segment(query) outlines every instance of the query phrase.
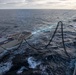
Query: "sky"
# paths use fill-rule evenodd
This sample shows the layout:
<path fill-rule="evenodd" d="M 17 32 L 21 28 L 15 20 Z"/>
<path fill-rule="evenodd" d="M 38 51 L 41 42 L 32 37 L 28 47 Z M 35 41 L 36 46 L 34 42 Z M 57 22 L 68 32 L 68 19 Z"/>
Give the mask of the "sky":
<path fill-rule="evenodd" d="M 76 9 L 76 0 L 0 0 L 0 9 Z"/>

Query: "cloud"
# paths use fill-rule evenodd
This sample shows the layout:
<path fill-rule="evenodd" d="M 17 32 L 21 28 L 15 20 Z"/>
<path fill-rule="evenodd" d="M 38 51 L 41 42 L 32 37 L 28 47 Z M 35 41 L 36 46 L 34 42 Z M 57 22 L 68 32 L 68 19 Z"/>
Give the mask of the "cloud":
<path fill-rule="evenodd" d="M 61 8 L 59 9 L 63 8 L 61 9 L 65 8 L 63 9 L 68 8 L 66 9 L 72 8 L 76 6 L 76 0 L 0 0 L 0 8 L 13 8 L 11 9 L 16 8 L 40 8 L 38 9 L 43 8 L 48 8 L 46 9 L 51 8 L 59 8 L 57 9 Z"/>
<path fill-rule="evenodd" d="M 25 0 L 0 0 L 0 4 L 4 4 L 13 3 L 25 2 Z"/>

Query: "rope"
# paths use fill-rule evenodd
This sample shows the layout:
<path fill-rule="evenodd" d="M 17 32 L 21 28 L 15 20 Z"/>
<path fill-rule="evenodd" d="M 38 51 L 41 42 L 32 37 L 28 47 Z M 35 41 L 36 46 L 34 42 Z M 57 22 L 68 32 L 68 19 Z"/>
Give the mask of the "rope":
<path fill-rule="evenodd" d="M 8 50 L 7 49 L 1 46 L 0 47 L 3 48 L 4 50 Z"/>
<path fill-rule="evenodd" d="M 62 42 L 64 50 L 66 55 L 70 58 L 70 57 L 67 52 L 66 49 L 64 42 L 64 38 L 63 31 L 63 25 L 62 21 L 59 21 L 56 27 L 54 32 L 47 45 L 45 45 L 45 48 L 43 49 L 45 49 L 49 46 L 53 39 L 56 33 L 59 26 L 60 24 L 61 26 L 61 30 Z M 38 51 L 39 50 L 44 50 L 42 49 L 38 49 L 28 43 L 27 40 L 25 40 L 28 45 L 32 48 Z M 17 49 L 20 47 L 23 41 L 22 41 Z M 2 32 L 2 33 L 6 31 L 8 28 L 7 28 L 3 31 Z M 3 48 L 3 47 L 2 46 L 2 48 Z M 4 49 L 5 49 L 5 48 L 4 47 Z"/>
<path fill-rule="evenodd" d="M 56 33 L 59 26 L 60 21 L 59 23 L 58 21 L 58 23 L 53 34 L 51 40 L 50 38 L 49 43 L 44 47 L 47 48 L 49 46 L 53 39 Z"/>
<path fill-rule="evenodd" d="M 64 50 L 66 55 L 70 58 L 70 57 L 67 52 L 66 49 L 64 41 L 64 37 L 63 30 L 63 25 L 62 21 L 60 21 L 61 25 L 61 30 L 62 42 Z"/>
<path fill-rule="evenodd" d="M 23 39 L 19 44 L 19 46 L 15 49 L 18 50 L 20 48 L 23 42 Z"/>
<path fill-rule="evenodd" d="M 16 49 L 16 50 L 20 48 L 23 42 L 23 38 L 22 40 L 19 44 L 19 45 Z M 0 46 L 2 48 L 5 50 L 9 50 L 7 48 Z M 1 32 L 4 32 L 9 28 L 6 28 L 6 29 Z M 2 34 L 3 33 L 1 33 L 1 34 Z"/>
<path fill-rule="evenodd" d="M 1 36 L 2 34 L 2 33 L 6 31 L 8 28 L 7 28 L 3 30 L 0 34 Z M 7 49 L 1 46 L 0 47 L 3 48 L 4 50 L 8 50 Z"/>
<path fill-rule="evenodd" d="M 63 25 L 62 21 L 59 21 L 57 25 L 53 34 L 49 41 L 50 42 L 46 45 L 45 46 L 44 50 L 45 49 L 50 45 L 50 44 L 55 36 L 56 33 L 59 26 L 61 25 L 61 30 L 62 42 L 65 53 L 68 57 L 69 59 L 70 57 L 67 52 L 66 49 L 64 42 L 64 38 L 63 31 Z M 36 50 L 41 50 L 39 49 L 38 49 L 31 45 L 25 40 L 28 45 L 32 48 Z M 42 50 L 43 50 L 43 49 L 42 48 Z"/>
<path fill-rule="evenodd" d="M 59 21 L 54 32 L 51 39 L 50 38 L 49 42 L 45 47 L 45 49 L 49 46 L 53 39 L 55 35 L 55 33 L 56 33 L 59 26 Z M 25 40 L 28 45 L 32 48 L 36 50 L 41 50 L 39 49 L 38 49 L 33 46 Z"/>
<path fill-rule="evenodd" d="M 52 34 L 52 38 L 48 41 L 50 42 L 44 47 L 47 48 L 49 46 L 53 39 L 56 33 L 59 26 L 60 24 L 61 26 L 61 30 L 62 42 L 65 53 L 68 57 L 69 59 L 70 57 L 67 52 L 66 49 L 64 41 L 63 28 L 63 22 L 61 21 L 59 21 L 57 25 L 53 35 Z"/>
<path fill-rule="evenodd" d="M 48 46 L 49 45 L 51 45 L 49 44 L 53 41 L 52 40 L 54 37 L 59 25 L 59 21 L 54 32 L 52 37 L 49 41 L 49 42 L 45 47 L 44 49 L 46 49 Z M 26 43 L 32 48 L 36 50 L 43 50 L 43 49 L 38 49 L 33 46 L 25 40 Z"/>
<path fill-rule="evenodd" d="M 30 43 L 27 42 L 27 40 L 24 41 L 28 44 L 29 48 L 30 47 L 36 51 L 36 52 L 41 53 L 40 50 L 44 50 L 42 49 L 38 49 L 30 44 Z"/>
<path fill-rule="evenodd" d="M 21 46 L 23 42 L 23 39 L 19 44 L 19 45 L 15 50 L 19 49 Z M 5 50 L 9 50 L 7 48 L 0 46 L 2 48 Z"/>

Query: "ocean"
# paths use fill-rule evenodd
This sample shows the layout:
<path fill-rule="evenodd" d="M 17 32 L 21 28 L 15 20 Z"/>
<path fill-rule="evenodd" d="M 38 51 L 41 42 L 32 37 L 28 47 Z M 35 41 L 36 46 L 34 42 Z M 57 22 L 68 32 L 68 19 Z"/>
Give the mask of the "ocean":
<path fill-rule="evenodd" d="M 76 11 L 74 10 L 61 10 L 47 9 L 2 9 L 4 10 L 0 10 L 0 33 L 3 29 L 7 28 L 9 29 L 5 32 L 9 33 L 13 32 L 12 33 L 16 31 L 20 31 L 24 30 L 35 31 L 39 29 L 41 27 L 45 27 L 45 29 L 48 24 L 53 25 L 57 23 L 59 21 L 66 21 L 67 22 L 71 19 L 76 17 Z"/>
<path fill-rule="evenodd" d="M 33 36 L 31 36 L 28 40 L 27 38 L 27 42 L 23 42 L 19 48 L 20 49 L 12 50 L 7 50 L 3 51 L 0 55 L 0 75 L 37 75 L 35 74 L 40 75 L 73 75 L 75 71 L 76 65 L 75 67 L 76 61 L 76 27 L 76 10 L 56 10 L 46 9 L 48 10 L 40 9 L 10 9 L 6 10 L 2 9 L 4 10 L 0 10 L 0 36 L 5 36 L 9 34 L 11 34 L 17 31 L 22 31 L 26 30 L 30 31 L 34 34 L 36 34 L 42 31 L 42 32 L 43 33 Z M 45 48 L 45 47 L 49 42 L 54 31 L 50 32 L 52 31 L 49 30 L 54 29 L 56 29 L 51 27 L 56 26 L 58 21 L 63 21 L 65 27 L 63 27 L 64 33 L 63 31 L 64 36 L 63 36 L 65 47 L 67 52 L 70 57 L 70 60 L 67 56 L 65 52 L 62 40 L 61 34 L 61 30 L 58 30 L 58 34 L 55 35 L 55 37 L 53 37 L 53 40 L 48 47 L 49 48 Z M 48 30 L 48 32 L 43 32 L 43 31 Z M 7 42 L 8 41 L 4 42 L 7 43 Z"/>

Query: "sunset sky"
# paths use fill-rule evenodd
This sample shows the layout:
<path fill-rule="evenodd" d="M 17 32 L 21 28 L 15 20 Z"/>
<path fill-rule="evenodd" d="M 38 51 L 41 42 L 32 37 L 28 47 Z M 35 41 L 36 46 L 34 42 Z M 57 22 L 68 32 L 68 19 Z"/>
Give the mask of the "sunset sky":
<path fill-rule="evenodd" d="M 76 0 L 0 0 L 0 9 L 76 9 Z"/>

